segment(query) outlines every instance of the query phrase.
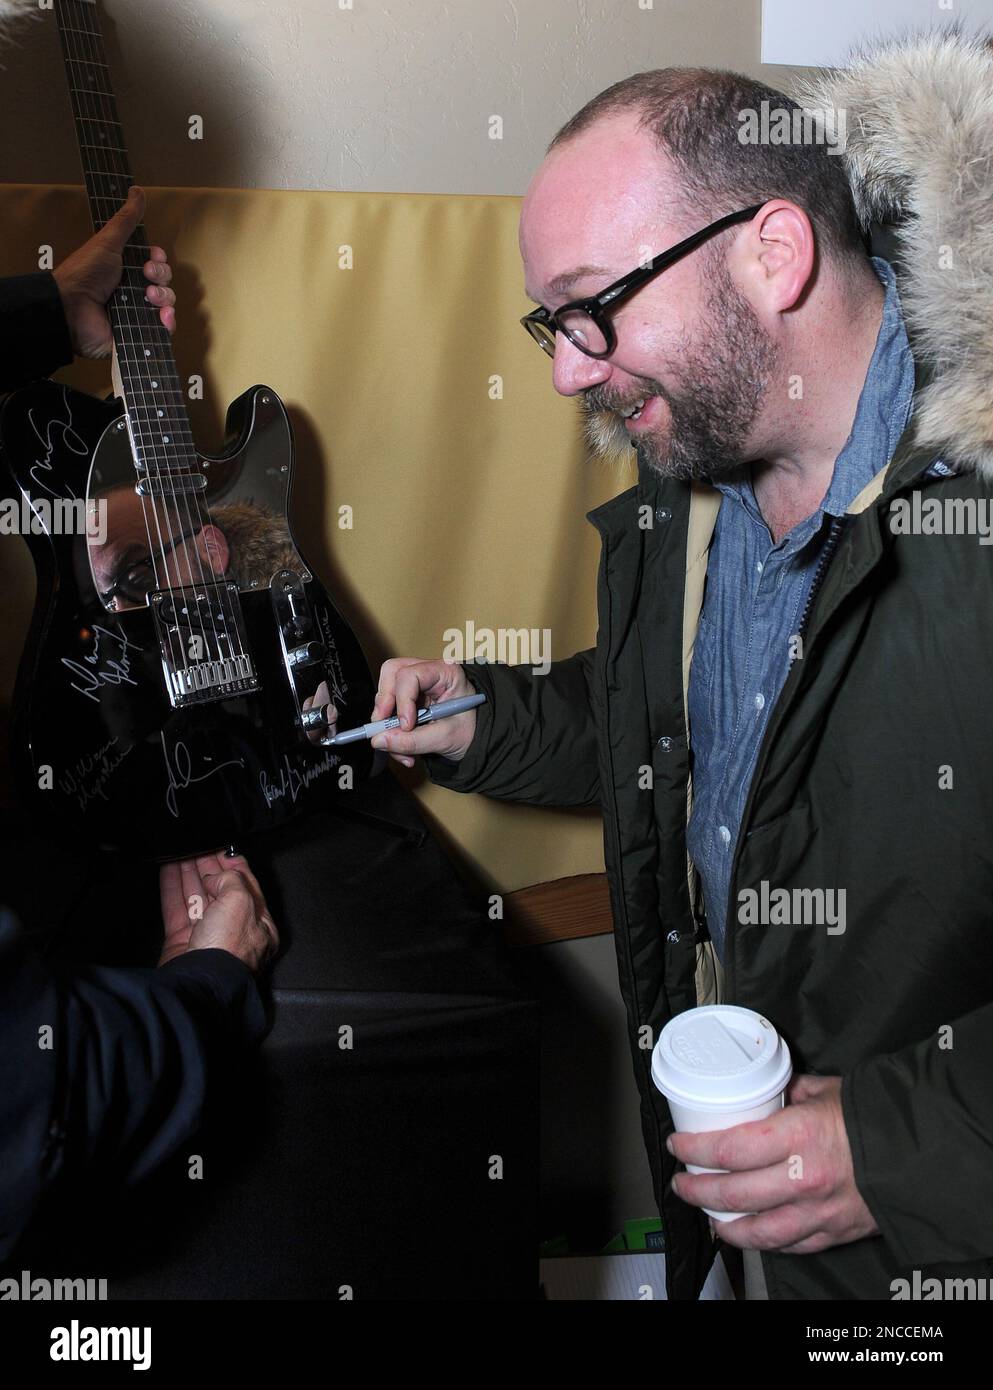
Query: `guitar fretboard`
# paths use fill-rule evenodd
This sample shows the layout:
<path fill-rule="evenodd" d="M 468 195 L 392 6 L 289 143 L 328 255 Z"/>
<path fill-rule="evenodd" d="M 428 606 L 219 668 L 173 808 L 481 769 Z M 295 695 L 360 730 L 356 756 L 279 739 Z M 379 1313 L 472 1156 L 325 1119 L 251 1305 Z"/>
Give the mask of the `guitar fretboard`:
<path fill-rule="evenodd" d="M 159 320 L 158 309 L 145 299 L 146 280 L 141 269 L 150 254 L 145 227 L 139 223 L 123 252 L 124 268 L 121 283 L 108 304 L 138 471 L 151 474 L 194 468 L 198 462 L 169 334 Z M 93 229 L 99 230 L 121 206 L 134 182 L 103 43 L 96 0 L 55 0 L 55 8 Z"/>

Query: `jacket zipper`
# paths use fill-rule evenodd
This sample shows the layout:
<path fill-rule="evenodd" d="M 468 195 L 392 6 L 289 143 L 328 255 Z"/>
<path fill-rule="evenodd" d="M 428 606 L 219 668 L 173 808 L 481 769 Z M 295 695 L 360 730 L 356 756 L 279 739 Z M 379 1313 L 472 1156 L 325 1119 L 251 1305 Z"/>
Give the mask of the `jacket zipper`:
<path fill-rule="evenodd" d="M 815 599 L 846 526 L 848 518 L 848 513 L 840 517 L 831 517 L 828 536 L 825 540 L 815 573 L 802 612 L 799 627 L 796 635 L 801 641 L 807 627 Z M 795 652 L 790 658 L 789 669 L 791 669 L 796 656 Z"/>
<path fill-rule="evenodd" d="M 765 735 L 757 756 L 755 769 L 743 813 L 733 857 L 724 934 L 725 982 L 729 993 L 732 986 L 730 940 L 734 883 L 737 871 L 737 863 L 763 765 L 763 753 L 773 724 L 774 706 Z M 797 634 L 801 642 L 810 620 L 817 595 L 852 514 L 847 513 L 839 517 L 832 517 L 829 529 L 802 612 Z M 797 658 L 795 653 L 791 656 L 787 674 L 787 679 Z M 785 687 L 779 692 L 781 701 L 785 692 Z"/>

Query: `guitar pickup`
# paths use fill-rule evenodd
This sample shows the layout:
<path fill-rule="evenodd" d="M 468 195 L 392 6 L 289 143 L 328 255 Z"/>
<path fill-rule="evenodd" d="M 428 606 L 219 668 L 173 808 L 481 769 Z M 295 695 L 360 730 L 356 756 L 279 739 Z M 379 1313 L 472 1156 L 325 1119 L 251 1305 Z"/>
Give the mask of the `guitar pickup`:
<path fill-rule="evenodd" d="M 139 496 L 152 496 L 169 498 L 175 495 L 187 495 L 203 491 L 207 484 L 207 478 L 201 473 L 189 473 L 167 472 L 151 475 L 146 472 L 140 477 L 135 489 Z"/>

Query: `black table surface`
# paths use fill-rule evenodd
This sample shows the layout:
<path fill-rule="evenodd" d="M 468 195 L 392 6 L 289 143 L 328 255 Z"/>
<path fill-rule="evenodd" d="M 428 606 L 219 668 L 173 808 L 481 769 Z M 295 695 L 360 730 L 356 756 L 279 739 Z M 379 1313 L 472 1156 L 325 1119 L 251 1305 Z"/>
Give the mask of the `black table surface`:
<path fill-rule="evenodd" d="M 466 883 L 429 829 L 412 795 L 387 771 L 350 793 L 347 800 L 244 847 L 281 931 L 282 947 L 271 977 L 272 1032 L 224 1095 L 214 1098 L 206 1128 L 151 1181 L 132 1193 L 100 1190 L 98 1174 L 53 1200 L 13 1263 L 41 1275 L 108 1278 L 111 1298 L 519 1299 L 537 1297 L 538 1091 L 538 1011 L 488 910 L 487 891 Z M 154 964 L 161 940 L 156 868 L 79 846 L 56 845 L 44 830 L 5 818 L 3 895 L 52 957 L 64 963 Z"/>

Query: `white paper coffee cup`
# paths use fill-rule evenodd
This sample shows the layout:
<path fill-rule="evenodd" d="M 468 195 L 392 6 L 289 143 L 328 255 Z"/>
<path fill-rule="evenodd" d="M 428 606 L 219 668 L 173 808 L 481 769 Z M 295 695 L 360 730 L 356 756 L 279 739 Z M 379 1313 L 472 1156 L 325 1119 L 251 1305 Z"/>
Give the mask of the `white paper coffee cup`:
<path fill-rule="evenodd" d="M 733 1005 L 711 1005 L 690 1009 L 676 1016 L 665 1026 L 653 1050 L 651 1074 L 656 1087 L 666 1097 L 676 1130 L 691 1132 L 714 1131 L 765 1118 L 785 1104 L 784 1092 L 793 1071 L 789 1048 L 769 1021 L 752 1010 Z M 712 1219 L 730 1222 L 748 1213 L 704 1210 Z M 728 1171 L 686 1164 L 690 1173 Z"/>

